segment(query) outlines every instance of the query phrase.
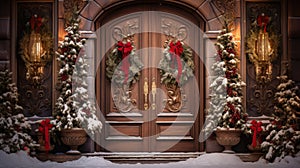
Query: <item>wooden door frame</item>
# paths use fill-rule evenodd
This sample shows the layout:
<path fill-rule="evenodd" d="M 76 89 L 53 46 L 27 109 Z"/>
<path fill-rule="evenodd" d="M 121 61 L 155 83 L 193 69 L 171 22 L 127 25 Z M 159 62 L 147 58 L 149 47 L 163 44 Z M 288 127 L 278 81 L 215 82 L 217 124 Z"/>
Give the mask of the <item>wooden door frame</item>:
<path fill-rule="evenodd" d="M 105 11 L 96 19 L 94 23 L 96 29 L 100 27 L 111 20 L 123 15 L 135 12 L 141 11 L 145 11 L 145 8 L 142 6 L 153 5 L 153 6 L 158 5 L 162 6 L 163 12 L 172 13 L 180 16 L 192 22 L 198 26 L 205 33 L 205 26 L 206 22 L 196 11 L 191 9 L 186 6 L 179 5 L 175 3 L 169 2 L 154 2 L 148 1 L 144 2 L 136 1 L 132 1 L 134 2 L 123 3 L 119 5 L 114 6 Z M 195 65 L 199 67 L 199 74 L 194 73 L 198 82 L 198 86 L 200 91 L 199 96 L 200 94 L 199 110 L 197 118 L 194 122 L 199 122 L 197 128 L 194 128 L 196 132 L 200 132 L 200 127 L 201 129 L 204 123 L 205 112 L 204 114 L 205 104 L 205 83 L 206 79 L 205 77 L 206 71 L 204 61 L 204 37 L 200 43 L 200 57 L 196 57 Z M 105 97 L 105 92 L 101 92 L 101 90 L 104 90 L 106 85 L 109 84 L 109 80 L 106 80 L 106 75 L 102 72 L 105 72 L 105 61 L 101 61 L 99 68 L 95 71 L 97 72 L 96 79 L 96 98 L 99 105 L 100 109 L 105 109 L 107 104 L 107 100 Z M 204 143 L 197 142 L 197 151 L 204 151 Z M 96 145 L 96 151 L 100 151 L 103 150 L 101 146 Z M 112 14 L 116 11 L 120 12 L 117 14 Z M 153 11 L 158 10 L 153 7 Z M 203 37 L 202 31 L 201 33 L 202 37 Z M 100 83 L 104 81 L 106 83 Z M 100 45 L 99 43 L 95 45 Z"/>

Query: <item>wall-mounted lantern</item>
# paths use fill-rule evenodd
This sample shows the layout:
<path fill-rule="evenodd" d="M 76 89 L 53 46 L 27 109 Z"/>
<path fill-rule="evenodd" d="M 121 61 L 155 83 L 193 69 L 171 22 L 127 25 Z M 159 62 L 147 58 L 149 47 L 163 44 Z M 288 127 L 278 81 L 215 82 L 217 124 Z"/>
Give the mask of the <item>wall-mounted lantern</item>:
<path fill-rule="evenodd" d="M 30 81 L 35 85 L 41 84 L 44 74 L 44 67 L 52 60 L 53 48 L 53 41 L 51 33 L 45 25 L 45 19 L 42 18 L 36 15 L 33 15 L 30 20 L 27 24 L 28 28 L 24 33 L 24 35 L 20 42 L 21 53 L 20 53 L 22 58 L 25 63 L 26 69 L 26 79 Z"/>
<path fill-rule="evenodd" d="M 250 30 L 250 35 L 247 40 L 247 44 L 248 50 L 246 51 L 248 55 L 249 59 L 254 65 L 255 66 L 256 80 L 260 83 L 266 83 L 272 80 L 272 61 L 276 60 L 277 55 L 277 51 L 279 40 L 277 35 L 276 35 L 272 32 L 268 31 L 267 27 L 269 23 L 271 18 L 263 13 L 259 15 L 253 24 L 252 28 Z"/>

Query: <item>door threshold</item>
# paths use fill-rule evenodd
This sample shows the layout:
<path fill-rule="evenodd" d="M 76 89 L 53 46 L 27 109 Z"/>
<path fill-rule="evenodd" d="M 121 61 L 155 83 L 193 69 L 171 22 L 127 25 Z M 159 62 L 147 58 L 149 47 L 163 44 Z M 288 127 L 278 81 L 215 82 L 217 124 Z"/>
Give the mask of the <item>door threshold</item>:
<path fill-rule="evenodd" d="M 82 156 L 102 156 L 119 155 L 197 155 L 199 156 L 207 152 L 95 152 L 93 153 L 82 153 Z"/>

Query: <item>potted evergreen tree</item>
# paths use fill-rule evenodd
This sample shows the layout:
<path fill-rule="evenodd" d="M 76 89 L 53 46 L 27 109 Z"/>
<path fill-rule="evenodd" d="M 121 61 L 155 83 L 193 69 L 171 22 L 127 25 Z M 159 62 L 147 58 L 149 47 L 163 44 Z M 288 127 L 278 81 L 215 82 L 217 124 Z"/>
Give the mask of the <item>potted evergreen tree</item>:
<path fill-rule="evenodd" d="M 78 15 L 73 14 L 76 16 L 72 18 L 69 26 L 64 30 L 68 33 L 65 36 L 64 40 L 59 47 L 57 54 L 58 55 L 57 59 L 60 67 L 59 74 L 59 84 L 57 88 L 60 93 L 55 105 L 55 109 L 54 118 L 55 118 L 53 130 L 60 133 L 61 139 L 63 143 L 70 146 L 72 149 L 66 153 L 73 154 L 77 154 L 81 153 L 77 149 L 78 146 L 84 144 L 87 138 L 86 131 L 89 135 L 93 135 L 101 130 L 103 124 L 98 119 L 96 115 L 96 109 L 94 105 L 90 100 L 88 95 L 87 74 L 88 65 L 85 61 L 86 57 L 84 50 L 85 39 L 80 37 Z"/>
<path fill-rule="evenodd" d="M 238 71 L 238 62 L 237 53 L 235 48 L 236 44 L 233 40 L 233 36 L 229 28 L 227 23 L 225 21 L 225 25 L 219 36 L 217 37 L 217 41 L 215 45 L 217 49 L 217 53 L 215 56 L 216 62 L 212 66 L 213 75 L 212 82 L 210 86 L 210 106 L 207 110 L 207 115 L 204 132 L 203 136 L 206 140 L 210 134 L 215 131 L 216 135 L 216 139 L 221 146 L 222 144 L 225 148 L 224 152 L 232 153 L 231 147 L 239 143 L 240 139 L 240 135 L 243 130 L 246 130 L 246 119 L 247 115 L 244 110 L 242 104 L 242 87 L 245 86 Z"/>

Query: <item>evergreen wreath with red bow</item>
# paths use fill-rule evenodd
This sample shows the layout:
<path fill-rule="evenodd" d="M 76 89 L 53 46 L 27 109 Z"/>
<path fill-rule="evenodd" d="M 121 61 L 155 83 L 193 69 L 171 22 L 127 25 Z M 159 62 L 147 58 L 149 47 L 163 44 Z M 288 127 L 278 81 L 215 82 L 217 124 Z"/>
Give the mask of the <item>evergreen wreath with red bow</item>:
<path fill-rule="evenodd" d="M 43 49 L 43 53 L 41 56 L 41 61 L 45 61 L 45 58 L 51 57 L 54 53 L 53 46 L 53 38 L 52 34 L 48 25 L 48 18 L 44 18 L 36 14 L 31 16 L 31 17 L 26 24 L 23 32 L 22 37 L 20 40 L 20 52 L 22 59 L 26 62 L 30 62 L 27 57 L 30 57 L 30 51 L 28 51 L 28 47 L 29 49 L 31 44 L 31 38 L 38 34 L 40 35 L 41 39 L 41 46 Z M 29 75 L 28 71 L 26 74 L 26 78 L 28 79 L 33 78 Z M 31 68 L 33 67 L 27 66 L 27 70 L 29 69 L 33 69 L 30 71 L 35 71 L 35 69 Z"/>
<path fill-rule="evenodd" d="M 20 42 L 21 53 L 23 54 L 29 44 L 30 39 L 30 35 L 33 33 L 40 34 L 42 38 L 41 40 L 43 49 L 49 52 L 47 54 L 53 55 L 52 54 L 54 53 L 52 47 L 53 49 L 53 39 L 52 34 L 48 26 L 47 27 L 48 21 L 48 19 L 35 14 L 36 15 L 32 15 L 28 22 L 26 24 L 24 28 L 23 36 Z"/>
<path fill-rule="evenodd" d="M 169 39 L 165 41 L 163 54 L 163 58 L 160 60 L 159 65 L 161 77 L 161 83 L 166 84 L 164 85 L 175 84 L 182 85 L 186 83 L 190 77 L 194 76 L 194 63 L 191 49 L 187 46 L 180 40 Z"/>
<path fill-rule="evenodd" d="M 133 35 L 131 35 L 117 42 L 115 47 L 111 52 L 108 57 L 106 61 L 106 75 L 111 81 L 113 83 L 117 85 L 122 85 L 127 84 L 130 86 L 138 81 L 140 75 L 140 71 L 143 67 L 144 66 L 140 59 L 136 54 L 135 51 L 135 47 L 133 44 Z"/>
<path fill-rule="evenodd" d="M 269 37 L 269 41 L 272 47 L 273 51 L 271 55 L 270 54 L 270 59 L 271 61 L 275 60 L 278 55 L 278 48 L 280 43 L 280 39 L 278 34 L 279 33 L 275 31 L 275 27 L 278 26 L 273 22 L 271 17 L 263 13 L 257 16 L 256 20 L 254 20 L 252 24 L 246 41 L 247 45 L 247 51 L 246 49 L 247 56 L 252 63 L 257 64 L 258 64 L 257 60 L 259 60 L 259 56 L 255 51 L 257 44 L 258 36 L 260 31 L 267 32 Z"/>

